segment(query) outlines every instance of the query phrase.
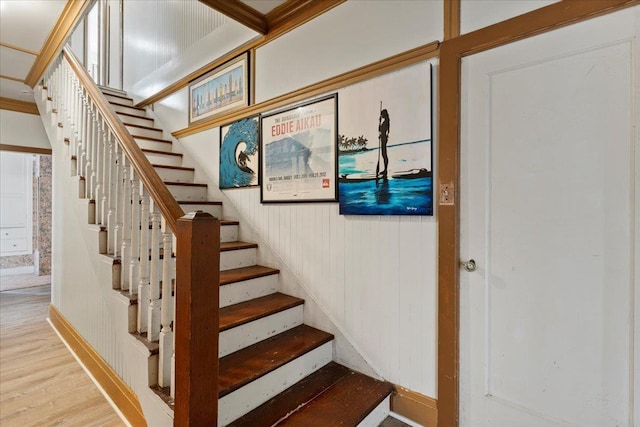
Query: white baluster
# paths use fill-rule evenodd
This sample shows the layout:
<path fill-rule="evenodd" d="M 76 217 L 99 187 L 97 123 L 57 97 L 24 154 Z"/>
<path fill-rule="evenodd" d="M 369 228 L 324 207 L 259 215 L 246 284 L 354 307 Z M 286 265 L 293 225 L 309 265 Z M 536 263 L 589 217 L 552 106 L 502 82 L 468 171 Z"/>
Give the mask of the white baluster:
<path fill-rule="evenodd" d="M 123 236 L 123 223 L 123 193 L 125 184 L 123 180 L 123 171 L 125 168 L 123 162 L 125 158 L 119 146 L 115 143 L 114 147 L 115 159 L 115 189 L 113 205 L 114 203 L 114 213 L 115 223 L 113 237 L 114 256 L 119 258 L 120 254 Z M 125 266 L 123 266 L 123 271 L 125 270 Z"/>
<path fill-rule="evenodd" d="M 138 293 L 139 276 L 139 258 L 140 254 L 139 250 L 140 234 L 140 218 L 141 214 L 140 195 L 140 185 L 137 175 L 134 173 L 130 186 L 131 190 L 131 215 L 130 238 L 131 242 L 130 247 L 129 288 L 130 294 L 133 295 Z M 140 311 L 140 305 L 137 310 Z"/>
<path fill-rule="evenodd" d="M 116 156 L 115 149 L 116 143 L 113 139 L 113 136 L 109 132 L 109 158 L 108 167 L 109 171 L 108 184 L 109 189 L 107 205 L 107 224 L 108 246 L 107 250 L 109 254 L 114 254 L 115 215 L 114 202 L 116 195 L 116 185 L 115 181 L 116 171 Z"/>
<path fill-rule="evenodd" d="M 132 228 L 132 201 L 133 199 L 132 186 L 135 185 L 136 180 L 133 176 L 129 181 L 125 180 L 125 184 L 123 187 L 123 195 L 124 199 L 123 210 L 123 228 L 122 237 L 123 235 L 121 256 L 123 268 L 121 283 L 121 290 L 130 290 L 130 271 L 132 259 L 132 246 L 131 242 Z M 125 169 L 125 174 L 130 173 L 131 169 L 128 165 Z"/>
<path fill-rule="evenodd" d="M 151 215 L 151 256 L 149 268 L 149 297 L 150 301 L 148 313 L 148 340 L 153 341 L 158 340 L 161 325 L 160 312 L 160 274 L 161 270 L 160 251 L 160 237 L 161 233 L 160 226 L 161 215 L 154 211 L 158 208 L 154 204 Z M 163 253 L 163 257 L 170 257 L 171 254 Z"/>
<path fill-rule="evenodd" d="M 95 125 L 96 129 L 96 138 L 94 154 L 95 160 L 93 174 L 95 177 L 95 194 L 96 216 L 96 224 L 103 225 L 103 218 L 101 206 L 104 195 L 104 190 L 102 185 L 104 156 L 103 131 L 101 117 L 97 116 Z"/>
<path fill-rule="evenodd" d="M 147 332 L 148 328 L 147 315 L 150 303 L 149 296 L 149 198 L 144 188 L 141 189 L 140 228 L 139 250 L 140 266 L 138 293 L 138 328 L 139 332 Z"/>
<path fill-rule="evenodd" d="M 173 301 L 172 292 L 173 272 L 171 259 L 172 247 L 172 236 L 169 230 L 163 233 L 163 251 L 162 274 L 161 323 L 162 327 L 159 338 L 159 359 L 160 361 L 158 382 L 161 387 L 166 387 L 171 385 L 171 380 L 173 348 L 173 333 L 171 328 L 173 317 Z"/>

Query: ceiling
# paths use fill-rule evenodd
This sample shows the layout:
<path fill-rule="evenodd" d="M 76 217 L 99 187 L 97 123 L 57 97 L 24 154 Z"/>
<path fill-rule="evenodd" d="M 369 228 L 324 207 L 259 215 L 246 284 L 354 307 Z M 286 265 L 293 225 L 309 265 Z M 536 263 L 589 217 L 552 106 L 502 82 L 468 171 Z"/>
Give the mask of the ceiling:
<path fill-rule="evenodd" d="M 46 41 L 59 20 L 68 2 L 73 0 L 0 0 L 0 97 L 29 102 L 34 102 L 33 90 L 28 86 L 24 82 Z M 225 4 L 243 3 L 256 11 L 255 15 L 263 17 L 277 7 L 285 3 L 305 3 L 298 0 L 225 0 Z M 207 0 L 201 1 L 207 5 Z"/>
<path fill-rule="evenodd" d="M 67 2 L 66 0 L 0 0 L 0 96 L 23 101 L 34 102 L 32 89 L 23 83 L 49 35 L 59 18 Z"/>

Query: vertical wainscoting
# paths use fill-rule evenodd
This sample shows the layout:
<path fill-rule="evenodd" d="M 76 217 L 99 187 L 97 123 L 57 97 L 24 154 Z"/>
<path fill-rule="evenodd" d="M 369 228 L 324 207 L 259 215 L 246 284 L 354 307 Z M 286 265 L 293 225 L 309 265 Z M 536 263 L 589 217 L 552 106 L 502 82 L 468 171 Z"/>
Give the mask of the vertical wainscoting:
<path fill-rule="evenodd" d="M 142 79 L 185 51 L 200 39 L 225 23 L 229 19 L 200 2 L 176 0 L 159 2 L 142 0 L 124 2 L 124 26 L 125 30 L 124 45 L 124 61 L 127 65 L 124 70 L 124 86 L 128 87 Z"/>
<path fill-rule="evenodd" d="M 292 271 L 307 291 L 345 334 L 366 359 L 385 379 L 422 394 L 436 397 L 437 306 L 436 257 L 436 234 L 435 217 L 421 217 L 341 216 L 335 203 L 272 205 L 261 204 L 259 188 L 224 190 L 224 216 L 237 216 L 241 221 L 241 238 L 252 240 L 251 229 L 267 243 L 260 248 L 260 257 L 267 258 L 277 257 Z M 213 129 L 181 140 L 181 150 L 204 174 L 198 179 L 218 185 L 219 129 Z M 156 114 L 163 110 L 156 108 Z"/>

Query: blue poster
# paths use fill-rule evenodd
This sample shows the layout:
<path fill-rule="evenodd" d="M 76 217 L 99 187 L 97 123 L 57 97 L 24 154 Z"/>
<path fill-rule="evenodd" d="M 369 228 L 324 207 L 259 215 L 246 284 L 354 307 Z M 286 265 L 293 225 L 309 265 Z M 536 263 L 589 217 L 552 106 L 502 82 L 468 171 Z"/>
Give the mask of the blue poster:
<path fill-rule="evenodd" d="M 259 130 L 258 116 L 237 121 L 230 125 L 221 127 L 220 129 L 221 135 L 219 178 L 219 188 L 224 189 L 254 186 L 258 186 L 259 150 Z"/>

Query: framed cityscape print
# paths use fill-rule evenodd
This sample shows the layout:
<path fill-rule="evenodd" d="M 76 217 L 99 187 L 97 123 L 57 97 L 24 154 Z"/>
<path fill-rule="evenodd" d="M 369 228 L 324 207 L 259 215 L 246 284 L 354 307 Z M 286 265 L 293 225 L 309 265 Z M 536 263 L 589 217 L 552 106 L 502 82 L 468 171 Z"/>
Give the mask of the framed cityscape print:
<path fill-rule="evenodd" d="M 317 202 L 337 202 L 337 184 L 336 180 L 337 166 L 337 95 L 333 94 L 298 106 L 261 116 L 261 202 L 266 203 Z"/>
<path fill-rule="evenodd" d="M 228 125 L 220 126 L 220 136 L 219 189 L 226 189 L 248 187 L 259 185 L 259 117 L 255 116 L 248 118 L 242 119 Z"/>
<path fill-rule="evenodd" d="M 340 215 L 433 215 L 432 138 L 432 73 L 430 64 L 422 63 L 344 88 L 339 91 L 340 105 L 338 152 Z"/>
<path fill-rule="evenodd" d="M 189 124 L 248 106 L 249 102 L 249 53 L 245 53 L 213 70 L 189 84 Z"/>

